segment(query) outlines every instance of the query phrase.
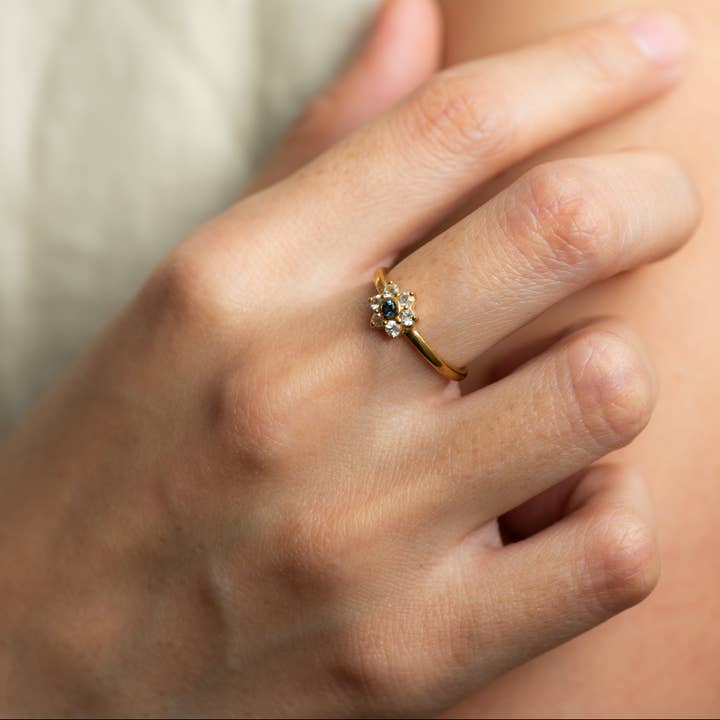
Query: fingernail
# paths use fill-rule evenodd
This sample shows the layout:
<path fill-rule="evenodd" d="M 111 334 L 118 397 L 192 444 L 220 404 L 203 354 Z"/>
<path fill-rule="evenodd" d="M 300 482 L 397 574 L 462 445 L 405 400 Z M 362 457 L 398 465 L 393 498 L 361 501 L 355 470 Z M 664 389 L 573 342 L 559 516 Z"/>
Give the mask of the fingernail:
<path fill-rule="evenodd" d="M 674 65 L 685 55 L 687 47 L 687 34 L 681 23 L 671 15 L 655 15 L 651 16 L 625 13 L 620 15 L 617 19 L 625 28 L 630 38 L 644 55 L 653 62 L 659 65 Z"/>

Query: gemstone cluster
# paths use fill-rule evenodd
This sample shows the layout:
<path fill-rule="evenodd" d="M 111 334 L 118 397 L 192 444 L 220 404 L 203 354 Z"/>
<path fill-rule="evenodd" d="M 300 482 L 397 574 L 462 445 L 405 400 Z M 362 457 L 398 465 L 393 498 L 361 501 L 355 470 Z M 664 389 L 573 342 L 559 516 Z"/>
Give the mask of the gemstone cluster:
<path fill-rule="evenodd" d="M 368 299 L 372 311 L 371 320 L 371 326 L 378 328 L 383 328 L 390 337 L 395 338 L 408 331 L 415 323 L 417 318 L 414 313 L 415 295 L 409 290 L 400 291 L 399 287 L 393 281 L 387 281 L 382 291 Z"/>

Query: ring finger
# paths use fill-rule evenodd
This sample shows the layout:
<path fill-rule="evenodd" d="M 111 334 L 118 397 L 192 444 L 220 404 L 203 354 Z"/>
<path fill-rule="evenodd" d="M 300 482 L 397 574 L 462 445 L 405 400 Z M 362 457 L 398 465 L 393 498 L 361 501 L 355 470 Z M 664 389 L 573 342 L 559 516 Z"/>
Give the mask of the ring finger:
<path fill-rule="evenodd" d="M 689 236 L 699 217 L 698 199 L 691 183 L 674 161 L 661 154 L 625 151 L 614 155 L 557 161 L 538 166 L 472 214 L 408 256 L 388 274 L 393 281 L 417 294 L 418 327 L 449 363 L 463 365 L 555 303 L 587 285 L 662 256 L 677 248 Z"/>

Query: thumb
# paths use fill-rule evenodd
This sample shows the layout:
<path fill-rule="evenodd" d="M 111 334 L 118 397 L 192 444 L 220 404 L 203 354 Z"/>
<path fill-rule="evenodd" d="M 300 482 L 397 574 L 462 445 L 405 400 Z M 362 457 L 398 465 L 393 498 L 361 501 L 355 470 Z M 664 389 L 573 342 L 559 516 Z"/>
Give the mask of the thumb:
<path fill-rule="evenodd" d="M 285 177 L 358 127 L 394 104 L 421 84 L 440 65 L 441 35 L 440 14 L 435 0 L 384 0 L 362 47 L 344 71 L 318 96 L 305 108 L 275 152 L 264 165 L 250 187 L 252 193 Z"/>

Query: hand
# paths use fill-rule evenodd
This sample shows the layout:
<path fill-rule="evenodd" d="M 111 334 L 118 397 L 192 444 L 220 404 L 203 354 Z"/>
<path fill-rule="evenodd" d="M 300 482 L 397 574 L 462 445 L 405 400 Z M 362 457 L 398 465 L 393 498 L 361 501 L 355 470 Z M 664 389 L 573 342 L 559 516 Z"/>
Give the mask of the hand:
<path fill-rule="evenodd" d="M 640 27 L 628 19 L 601 23 L 522 50 L 434 74 L 406 99 L 283 179 L 302 153 L 276 157 L 273 184 L 245 199 L 183 241 L 71 372 L 34 411 L 0 452 L 3 602 L 0 660 L 4 712 L 65 714 L 415 716 L 436 712 L 497 675 L 607 619 L 647 595 L 658 571 L 646 489 L 636 474 L 620 466 L 588 464 L 630 441 L 649 419 L 655 391 L 652 372 L 638 342 L 616 321 L 595 322 L 575 331 L 493 384 L 464 396 L 422 362 L 408 345 L 368 326 L 372 268 L 388 263 L 392 280 L 416 292 L 421 331 L 453 364 L 465 365 L 536 314 L 582 287 L 667 254 L 687 237 L 698 218 L 697 200 L 690 182 L 672 160 L 656 153 L 634 152 L 541 164 L 476 211 L 412 251 L 473 187 L 551 142 L 660 93 L 678 74 L 668 54 L 652 59 L 630 40 Z M 300 128 L 332 141 L 356 125 L 332 126 L 344 113 L 326 111 L 366 75 L 353 67 L 325 102 L 316 103 Z M 393 85 L 372 113 L 422 81 L 432 62 Z M 376 30 L 395 12 L 427 12 L 422 31 L 433 47 L 429 5 L 396 2 Z M 381 66 L 388 45 L 368 51 Z M 516 543 L 502 543 L 498 516 Z"/>

